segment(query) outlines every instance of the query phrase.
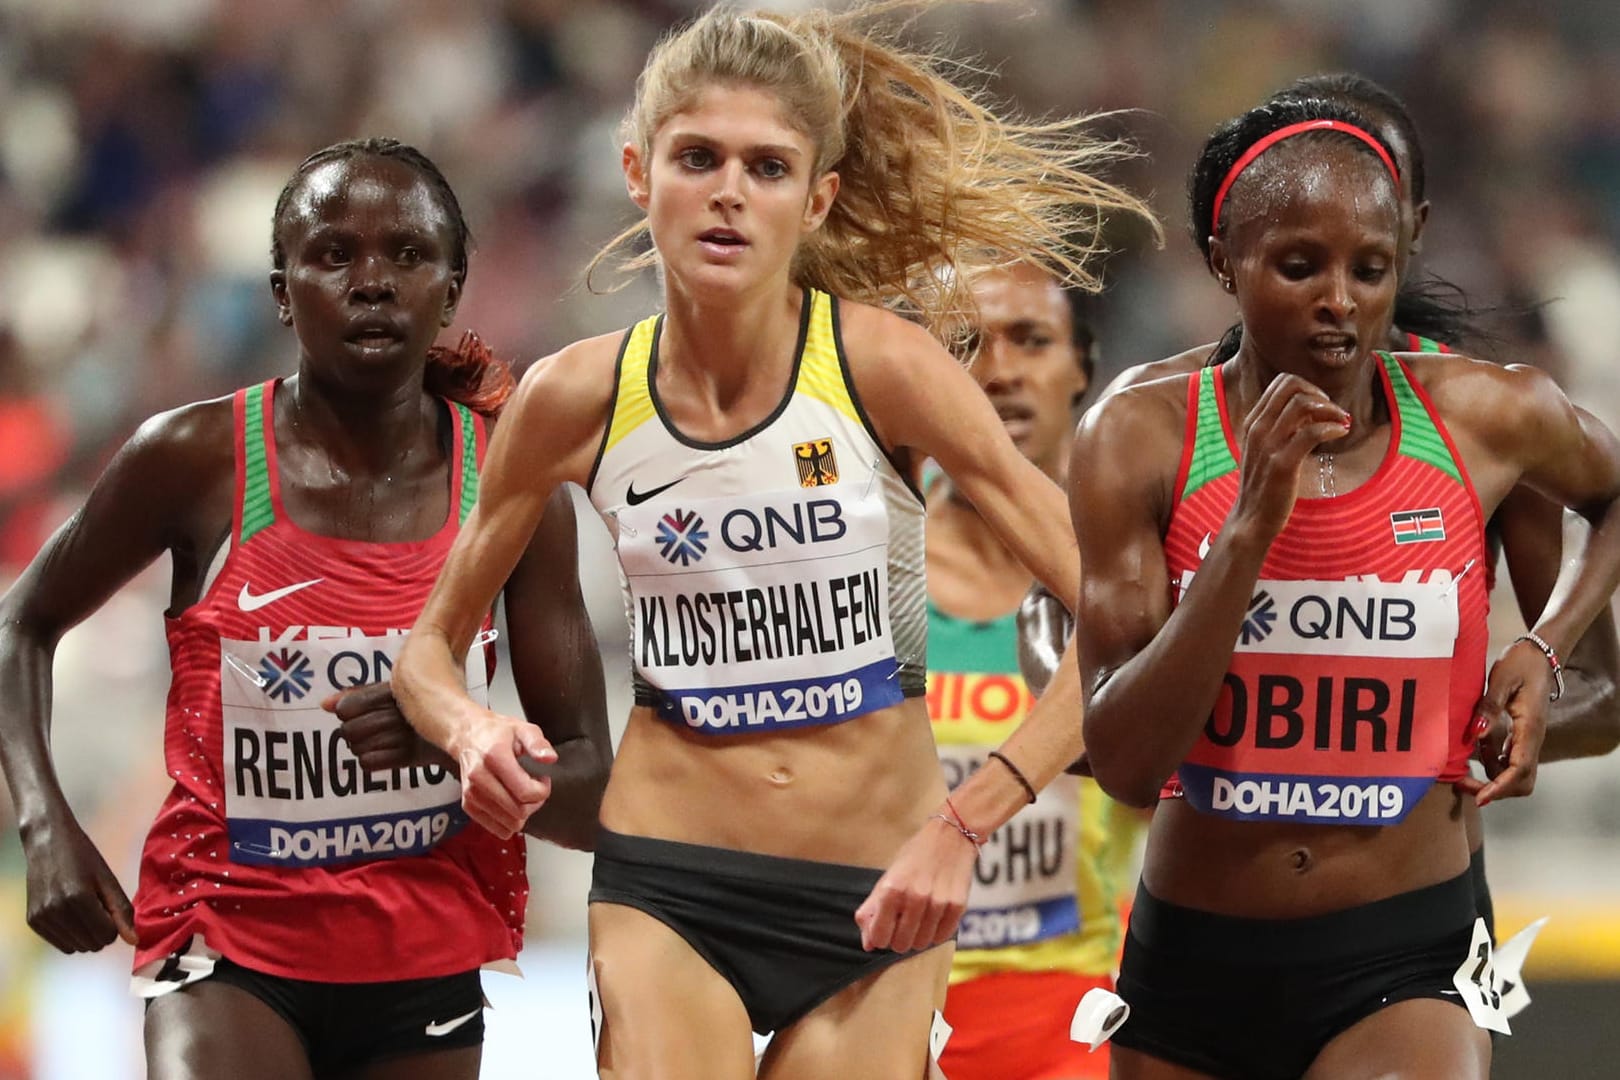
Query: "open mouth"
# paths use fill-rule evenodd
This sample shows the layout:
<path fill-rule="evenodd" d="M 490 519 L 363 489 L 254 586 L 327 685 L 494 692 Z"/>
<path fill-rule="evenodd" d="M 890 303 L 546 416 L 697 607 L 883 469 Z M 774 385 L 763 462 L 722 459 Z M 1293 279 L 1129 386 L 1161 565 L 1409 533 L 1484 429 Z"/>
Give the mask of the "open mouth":
<path fill-rule="evenodd" d="M 344 337 L 346 342 L 364 347 L 375 348 L 386 347 L 404 341 L 404 334 L 391 323 L 366 321 L 356 326 Z"/>
<path fill-rule="evenodd" d="M 1312 335 L 1308 342 L 1313 350 L 1323 352 L 1352 352 L 1356 349 L 1357 339 L 1355 335 L 1339 332 L 1326 332 Z"/>
<path fill-rule="evenodd" d="M 715 228 L 700 234 L 698 238 L 701 243 L 723 247 L 733 248 L 746 246 L 747 242 L 741 234 L 734 230 L 727 228 Z"/>

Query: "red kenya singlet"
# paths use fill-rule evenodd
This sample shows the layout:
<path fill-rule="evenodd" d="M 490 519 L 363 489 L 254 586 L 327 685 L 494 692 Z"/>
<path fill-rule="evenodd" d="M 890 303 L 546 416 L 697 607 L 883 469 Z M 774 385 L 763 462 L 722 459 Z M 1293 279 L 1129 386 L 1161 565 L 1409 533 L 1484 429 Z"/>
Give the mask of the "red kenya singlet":
<path fill-rule="evenodd" d="M 224 564 L 199 601 L 166 625 L 173 671 L 167 713 L 164 757 L 174 784 L 145 843 L 136 898 L 137 969 L 186 946 L 193 934 L 237 964 L 278 976 L 329 982 L 370 982 L 442 976 L 515 956 L 521 940 L 527 886 L 522 836 L 503 842 L 464 818 L 456 779 L 438 766 L 365 774 L 337 734 L 337 719 L 319 705 L 333 691 L 385 679 L 476 496 L 483 423 L 462 405 L 449 404 L 453 423 L 450 512 L 440 531 L 420 542 L 374 543 L 314 535 L 291 521 L 282 502 L 272 430 L 274 381 L 236 393 L 236 501 Z M 482 695 L 488 672 L 482 659 L 468 664 L 469 691 Z"/>
<path fill-rule="evenodd" d="M 1405 337 L 1407 351 L 1414 352 L 1448 354 L 1453 353 L 1451 347 L 1440 341 L 1407 331 L 1396 331 Z"/>
<path fill-rule="evenodd" d="M 1472 714 L 1483 687 L 1488 608 L 1483 520 L 1476 494 L 1446 428 L 1402 361 L 1380 353 L 1379 381 L 1391 415 L 1390 449 L 1374 474 L 1362 486 L 1337 497 L 1301 498 L 1269 549 L 1213 713 L 1178 774 L 1180 790 L 1198 810 L 1233 819 L 1376 825 L 1399 822 L 1433 784 L 1463 777 L 1473 747 Z M 1236 501 L 1239 488 L 1239 451 L 1227 412 L 1221 368 L 1205 369 L 1190 378 L 1185 449 L 1165 548 L 1172 586 L 1179 601 Z"/>

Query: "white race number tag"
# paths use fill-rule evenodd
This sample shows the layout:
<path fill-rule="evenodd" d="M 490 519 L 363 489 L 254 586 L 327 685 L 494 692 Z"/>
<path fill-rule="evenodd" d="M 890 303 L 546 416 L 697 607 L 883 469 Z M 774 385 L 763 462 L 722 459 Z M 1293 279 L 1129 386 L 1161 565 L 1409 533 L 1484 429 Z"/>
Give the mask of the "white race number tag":
<path fill-rule="evenodd" d="M 930 1030 L 929 1039 L 930 1060 L 937 1063 L 954 1029 L 945 1020 L 941 1012 L 936 1008 Z"/>
<path fill-rule="evenodd" d="M 1118 995 L 1102 987 L 1093 987 L 1081 998 L 1071 1022 L 1069 1035 L 1072 1041 L 1086 1043 L 1093 1052 L 1111 1037 L 1129 1019 L 1130 1006 Z"/>
<path fill-rule="evenodd" d="M 588 950 L 586 960 L 586 979 L 589 1015 L 594 1057 L 599 1059 L 600 1043 L 603 1027 L 603 1013 L 594 964 L 594 960 Z"/>
<path fill-rule="evenodd" d="M 1494 950 L 1495 967 L 1502 990 L 1502 1009 L 1506 1017 L 1511 1018 L 1523 1011 L 1532 1002 L 1522 975 L 1523 964 L 1538 934 L 1549 920 L 1550 916 L 1543 916 L 1528 925 Z"/>
<path fill-rule="evenodd" d="M 1477 1026 L 1504 1034 L 1512 1034 L 1503 1007 L 1502 985 L 1496 967 L 1489 933 L 1482 918 L 1476 918 L 1469 953 L 1454 974 L 1453 983 Z"/>

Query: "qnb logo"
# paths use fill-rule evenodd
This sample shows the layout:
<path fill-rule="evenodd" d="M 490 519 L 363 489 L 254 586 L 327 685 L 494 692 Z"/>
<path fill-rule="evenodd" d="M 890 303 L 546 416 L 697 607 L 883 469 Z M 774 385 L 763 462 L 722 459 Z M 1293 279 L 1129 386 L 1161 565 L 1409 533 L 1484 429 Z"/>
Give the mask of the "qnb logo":
<path fill-rule="evenodd" d="M 1252 598 L 1241 629 L 1241 641 L 1245 646 L 1262 641 L 1271 634 L 1277 617 L 1274 599 L 1263 589 Z"/>
<path fill-rule="evenodd" d="M 676 509 L 664 515 L 657 525 L 657 540 L 661 554 L 667 561 L 684 567 L 701 560 L 706 551 L 708 536 L 703 520 L 696 513 Z"/>
<path fill-rule="evenodd" d="M 286 703 L 303 697 L 309 691 L 313 678 L 313 669 L 307 657 L 300 651 L 283 648 L 266 654 L 261 662 L 259 673 L 264 680 L 265 692 L 272 698 Z"/>
<path fill-rule="evenodd" d="M 810 545 L 840 541 L 850 531 L 841 503 L 835 499 L 810 499 L 801 504 L 796 502 L 785 509 L 777 506 L 765 506 L 759 510 L 740 508 L 729 511 L 721 518 L 719 530 L 721 539 L 728 548 L 738 553 L 757 553 L 787 545 Z"/>

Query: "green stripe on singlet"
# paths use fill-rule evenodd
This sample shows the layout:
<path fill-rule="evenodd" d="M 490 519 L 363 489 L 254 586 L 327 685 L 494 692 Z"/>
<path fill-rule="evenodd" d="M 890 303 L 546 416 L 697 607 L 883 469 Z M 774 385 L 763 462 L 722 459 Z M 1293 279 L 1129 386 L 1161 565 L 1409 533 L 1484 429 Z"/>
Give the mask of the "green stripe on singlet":
<path fill-rule="evenodd" d="M 476 446 L 475 422 L 471 410 L 462 403 L 452 402 L 452 407 L 457 410 L 461 433 L 461 457 L 462 465 L 461 488 L 458 524 L 465 523 L 477 499 L 479 480 Z"/>
<path fill-rule="evenodd" d="M 1193 451 L 1188 473 L 1180 498 L 1183 502 L 1205 484 L 1238 468 L 1237 462 L 1231 452 L 1222 423 L 1216 395 L 1215 384 L 1218 368 L 1205 367 L 1199 371 L 1199 389 Z"/>
<path fill-rule="evenodd" d="M 1392 388 L 1401 423 L 1399 454 L 1429 464 L 1451 477 L 1455 482 L 1462 483 L 1461 472 L 1428 410 L 1407 378 L 1403 367 L 1389 353 L 1379 353 Z"/>
<path fill-rule="evenodd" d="M 264 426 L 264 384 L 248 389 L 245 396 L 243 447 L 245 463 L 241 513 L 241 531 L 237 543 L 244 543 L 254 535 L 274 522 L 274 511 L 271 496 Z"/>
<path fill-rule="evenodd" d="M 1434 339 L 1415 334 L 1411 336 L 1415 339 L 1418 347 L 1415 351 L 1427 353 L 1442 353 L 1446 351 L 1445 347 L 1439 342 Z"/>

